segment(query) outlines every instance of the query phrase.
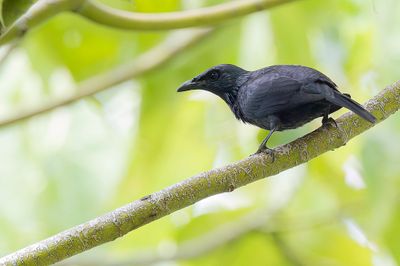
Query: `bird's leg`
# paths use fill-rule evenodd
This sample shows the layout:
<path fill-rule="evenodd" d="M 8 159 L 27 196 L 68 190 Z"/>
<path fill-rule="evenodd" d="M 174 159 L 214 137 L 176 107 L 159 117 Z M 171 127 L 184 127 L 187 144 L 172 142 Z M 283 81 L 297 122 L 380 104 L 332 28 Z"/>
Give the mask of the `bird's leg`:
<path fill-rule="evenodd" d="M 266 145 L 268 141 L 274 132 L 279 129 L 280 122 L 279 118 L 275 116 L 271 116 L 268 118 L 269 122 L 269 128 L 271 128 L 271 129 L 268 134 L 264 139 L 260 145 L 256 153 L 255 154 L 263 153 L 267 153 L 268 154 L 272 157 L 272 161 L 274 161 L 274 150 L 267 147 Z"/>
<path fill-rule="evenodd" d="M 322 121 L 322 125 L 324 126 L 335 125 L 333 126 L 337 127 L 337 124 L 335 120 L 331 117 L 329 117 L 330 110 L 330 106 L 324 114 Z"/>
<path fill-rule="evenodd" d="M 322 125 L 324 126 L 335 125 L 333 126 L 337 127 L 337 123 L 336 122 L 332 117 L 328 117 L 328 115 L 324 115 L 324 116 L 322 120 Z"/>
<path fill-rule="evenodd" d="M 266 152 L 269 153 L 273 152 L 273 149 L 268 148 L 266 145 L 269 139 L 276 130 L 276 128 L 274 128 L 270 130 L 268 134 L 264 139 L 260 145 L 256 153 L 257 154 L 262 152 Z"/>

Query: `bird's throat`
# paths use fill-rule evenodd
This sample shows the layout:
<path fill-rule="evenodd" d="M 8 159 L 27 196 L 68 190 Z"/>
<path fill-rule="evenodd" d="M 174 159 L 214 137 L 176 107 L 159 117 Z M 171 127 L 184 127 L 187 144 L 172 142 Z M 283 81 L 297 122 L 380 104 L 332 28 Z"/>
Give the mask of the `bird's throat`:
<path fill-rule="evenodd" d="M 224 99 L 224 100 L 228 105 L 234 114 L 237 119 L 243 121 L 243 115 L 239 104 L 237 100 L 237 96 L 238 92 L 237 90 L 232 90 L 232 91 L 225 93 L 222 98 Z"/>

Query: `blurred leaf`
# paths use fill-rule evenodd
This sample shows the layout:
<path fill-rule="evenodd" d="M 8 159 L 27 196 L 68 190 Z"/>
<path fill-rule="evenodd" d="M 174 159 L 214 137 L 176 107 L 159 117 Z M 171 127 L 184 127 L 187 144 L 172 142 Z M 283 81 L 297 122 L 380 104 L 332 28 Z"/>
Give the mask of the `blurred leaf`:
<path fill-rule="evenodd" d="M 251 233 L 244 235 L 240 238 L 227 244 L 226 246 L 215 250 L 209 254 L 201 258 L 195 259 L 189 262 L 186 262 L 182 265 L 233 265 L 237 266 L 246 265 L 290 265 L 282 256 L 281 252 L 275 245 L 270 236 L 258 233 L 259 232 L 251 232 Z"/>

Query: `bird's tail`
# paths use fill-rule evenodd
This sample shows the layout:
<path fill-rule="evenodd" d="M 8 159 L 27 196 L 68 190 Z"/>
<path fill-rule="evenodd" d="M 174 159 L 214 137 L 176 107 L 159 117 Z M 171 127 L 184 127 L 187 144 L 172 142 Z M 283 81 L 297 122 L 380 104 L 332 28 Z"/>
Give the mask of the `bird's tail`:
<path fill-rule="evenodd" d="M 340 93 L 339 91 L 334 90 L 332 95 L 331 93 L 327 98 L 327 100 L 338 106 L 344 107 L 352 111 L 364 119 L 370 122 L 370 123 L 374 123 L 376 122 L 376 118 L 361 105 L 355 101 L 350 98 L 349 95 Z"/>

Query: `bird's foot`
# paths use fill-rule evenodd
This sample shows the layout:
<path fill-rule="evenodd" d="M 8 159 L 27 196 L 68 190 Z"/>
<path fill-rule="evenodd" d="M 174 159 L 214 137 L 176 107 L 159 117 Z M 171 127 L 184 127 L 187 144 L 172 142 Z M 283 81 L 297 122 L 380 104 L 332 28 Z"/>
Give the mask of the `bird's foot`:
<path fill-rule="evenodd" d="M 336 128 L 338 127 L 336 121 L 331 117 L 327 117 L 329 118 L 323 118 L 322 121 L 323 126 L 327 127 L 332 126 L 336 127 Z"/>
<path fill-rule="evenodd" d="M 274 149 L 271 149 L 265 146 L 261 147 L 259 147 L 259 148 L 255 153 L 250 156 L 252 156 L 262 153 L 269 155 L 272 159 L 272 162 L 276 161 L 275 160 L 275 153 Z"/>

